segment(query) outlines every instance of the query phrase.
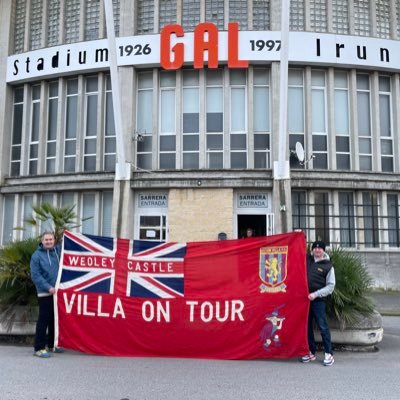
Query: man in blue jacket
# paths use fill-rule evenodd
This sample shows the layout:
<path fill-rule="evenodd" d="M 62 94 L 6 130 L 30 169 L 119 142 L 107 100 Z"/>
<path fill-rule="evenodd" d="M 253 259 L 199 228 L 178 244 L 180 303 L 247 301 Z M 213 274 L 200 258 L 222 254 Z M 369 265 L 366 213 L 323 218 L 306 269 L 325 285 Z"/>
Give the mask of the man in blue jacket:
<path fill-rule="evenodd" d="M 36 287 L 38 297 L 39 311 L 39 315 L 36 327 L 36 331 L 34 347 L 34 355 L 44 359 L 50 356 L 48 350 L 55 352 L 61 352 L 62 350 L 54 347 L 54 311 L 53 296 L 55 292 L 55 288 L 60 262 L 60 247 L 56 245 L 54 232 L 44 232 L 41 237 L 41 242 L 31 258 L 30 264 L 31 278 Z"/>

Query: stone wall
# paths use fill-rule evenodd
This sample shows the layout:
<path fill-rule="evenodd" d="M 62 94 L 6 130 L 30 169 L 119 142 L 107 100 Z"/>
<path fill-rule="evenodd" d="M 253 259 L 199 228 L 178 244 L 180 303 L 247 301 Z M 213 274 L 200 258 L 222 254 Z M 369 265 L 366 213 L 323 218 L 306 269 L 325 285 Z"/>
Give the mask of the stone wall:
<path fill-rule="evenodd" d="M 375 289 L 394 290 L 400 291 L 400 254 L 397 250 L 392 252 L 387 251 L 373 252 L 359 251 L 358 253 L 361 257 L 363 263 L 372 276 L 374 281 L 373 286 Z"/>
<path fill-rule="evenodd" d="M 169 234 L 169 241 L 179 241 L 177 242 L 216 240 L 219 232 L 225 232 L 229 238 L 232 238 L 233 232 L 233 189 L 197 189 L 170 189 L 168 202 Z"/>

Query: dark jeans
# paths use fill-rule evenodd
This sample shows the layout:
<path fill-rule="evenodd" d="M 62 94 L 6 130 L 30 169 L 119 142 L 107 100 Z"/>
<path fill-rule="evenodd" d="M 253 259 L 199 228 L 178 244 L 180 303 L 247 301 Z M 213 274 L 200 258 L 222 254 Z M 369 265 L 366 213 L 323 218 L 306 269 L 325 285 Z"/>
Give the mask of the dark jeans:
<path fill-rule="evenodd" d="M 310 352 L 314 354 L 316 353 L 316 347 L 314 335 L 313 324 L 313 320 L 315 320 L 321 334 L 324 349 L 325 353 L 329 353 L 332 354 L 331 336 L 326 316 L 326 306 L 325 301 L 318 299 L 310 302 L 310 309 L 308 323 L 308 341 Z"/>
<path fill-rule="evenodd" d="M 43 297 L 38 297 L 39 309 L 39 315 L 38 320 L 36 326 L 36 331 L 34 349 L 36 351 L 43 349 L 45 349 L 46 345 L 50 348 L 54 348 L 54 314 L 53 295 L 49 296 Z"/>

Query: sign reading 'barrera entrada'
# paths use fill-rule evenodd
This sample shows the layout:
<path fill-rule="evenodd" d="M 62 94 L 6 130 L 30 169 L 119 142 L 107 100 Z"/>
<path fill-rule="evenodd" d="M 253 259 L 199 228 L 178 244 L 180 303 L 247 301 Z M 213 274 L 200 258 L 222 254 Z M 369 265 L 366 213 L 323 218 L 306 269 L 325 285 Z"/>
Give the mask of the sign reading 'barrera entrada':
<path fill-rule="evenodd" d="M 230 68 L 246 68 L 251 64 L 265 64 L 280 60 L 282 43 L 280 31 L 239 31 L 237 22 L 228 23 L 228 31 L 219 31 L 214 23 L 201 23 L 191 32 L 185 32 L 183 27 L 177 24 L 164 26 L 160 34 L 125 37 L 117 37 L 117 62 L 119 66 L 152 67 L 160 67 L 170 70 L 180 69 L 185 65 L 196 69 L 209 68 L 217 68 L 222 65 L 226 65 Z M 291 32 L 289 36 L 289 62 L 301 64 L 365 68 L 371 69 L 376 68 L 400 71 L 400 41 L 379 39 L 356 36 L 350 36 L 304 32 Z M 46 48 L 10 56 L 7 62 L 7 83 L 15 83 L 54 76 L 104 70 L 109 69 L 108 39 L 103 39 Z"/>

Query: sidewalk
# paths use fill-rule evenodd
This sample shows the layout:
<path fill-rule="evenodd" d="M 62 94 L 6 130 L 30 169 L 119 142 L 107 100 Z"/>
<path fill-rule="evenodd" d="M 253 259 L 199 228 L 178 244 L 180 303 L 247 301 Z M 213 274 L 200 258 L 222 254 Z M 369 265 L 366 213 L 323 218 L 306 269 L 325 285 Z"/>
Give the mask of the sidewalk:
<path fill-rule="evenodd" d="M 400 291 L 370 291 L 369 296 L 373 301 L 375 305 L 377 310 L 381 315 L 392 316 L 400 316 Z"/>

